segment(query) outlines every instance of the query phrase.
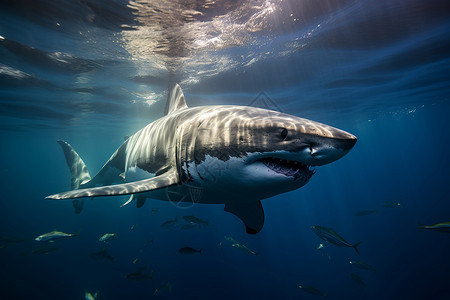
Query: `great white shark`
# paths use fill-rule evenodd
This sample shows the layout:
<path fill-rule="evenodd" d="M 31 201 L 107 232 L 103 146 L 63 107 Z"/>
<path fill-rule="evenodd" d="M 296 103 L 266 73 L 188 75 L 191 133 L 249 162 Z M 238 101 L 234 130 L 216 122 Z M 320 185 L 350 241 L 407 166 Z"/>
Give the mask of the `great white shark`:
<path fill-rule="evenodd" d="M 126 204 L 136 199 L 138 207 L 142 206 L 147 198 L 178 202 L 188 201 L 198 203 L 225 204 L 225 211 L 235 214 L 245 223 L 247 233 L 256 234 L 262 229 L 264 222 L 264 212 L 260 201 L 278 194 L 298 189 L 306 184 L 315 172 L 311 167 L 325 165 L 342 157 L 351 150 L 357 140 L 355 136 L 342 130 L 320 123 L 280 112 L 255 107 L 226 105 L 187 107 L 181 87 L 177 84 L 170 88 L 164 116 L 143 128 L 125 140 L 95 176 L 91 177 L 83 160 L 67 142 L 58 141 L 64 152 L 66 160 L 71 172 L 72 191 L 51 195 L 45 199 L 69 199 L 104 196 L 131 195 Z"/>

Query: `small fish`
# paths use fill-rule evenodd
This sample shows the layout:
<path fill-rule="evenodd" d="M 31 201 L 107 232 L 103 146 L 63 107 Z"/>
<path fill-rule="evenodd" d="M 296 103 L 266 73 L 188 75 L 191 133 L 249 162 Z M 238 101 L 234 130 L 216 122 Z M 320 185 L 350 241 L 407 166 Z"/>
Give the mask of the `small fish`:
<path fill-rule="evenodd" d="M 184 247 L 178 250 L 178 252 L 182 254 L 190 255 L 198 253 L 202 254 L 200 253 L 202 253 L 202 249 L 197 250 L 193 248 L 189 247 Z"/>
<path fill-rule="evenodd" d="M 148 246 L 153 244 L 154 242 L 154 240 L 152 239 L 147 239 L 144 244 L 142 248 L 140 250 L 141 254 L 142 253 L 146 250 Z"/>
<path fill-rule="evenodd" d="M 324 246 L 321 242 L 321 244 L 319 244 L 319 246 L 315 249 L 320 250 L 324 248 Z"/>
<path fill-rule="evenodd" d="M 229 236 L 224 236 L 224 239 L 231 242 L 232 243 L 237 243 L 237 242 L 233 237 Z"/>
<path fill-rule="evenodd" d="M 420 230 L 425 229 L 429 229 L 435 231 L 437 231 L 443 233 L 450 233 L 450 222 L 445 222 L 439 223 L 432 225 L 422 225 L 419 221 L 418 223 L 420 227 Z"/>
<path fill-rule="evenodd" d="M 111 256 L 108 252 L 106 248 L 106 247 L 101 251 L 97 252 L 93 252 L 89 253 L 90 257 L 97 260 L 102 259 L 107 259 L 111 261 L 112 264 L 114 261 L 114 257 Z"/>
<path fill-rule="evenodd" d="M 231 247 L 234 247 L 243 251 L 257 256 L 258 254 L 258 253 L 251 250 L 245 245 L 243 244 L 236 243 L 231 245 L 233 246 Z"/>
<path fill-rule="evenodd" d="M 335 232 L 333 229 L 321 226 L 313 226 L 311 227 L 315 234 L 325 241 L 329 243 L 333 244 L 339 247 L 350 247 L 354 248 L 357 253 L 359 254 L 358 248 L 357 248 L 360 244 L 361 242 L 357 243 L 353 245 L 349 243 Z"/>
<path fill-rule="evenodd" d="M 378 211 L 376 210 L 362 210 L 360 211 L 356 213 L 355 212 L 355 216 L 366 216 L 371 214 L 378 213 Z"/>
<path fill-rule="evenodd" d="M 161 224 L 161 227 L 167 229 L 174 227 L 178 221 L 178 216 L 173 220 L 168 220 Z"/>
<path fill-rule="evenodd" d="M 93 294 L 89 293 L 91 292 L 85 291 L 85 299 L 88 300 L 96 300 L 98 296 L 98 292 L 96 292 Z"/>
<path fill-rule="evenodd" d="M 189 223 L 182 226 L 181 229 L 184 230 L 196 228 L 202 227 L 201 226 L 195 223 L 191 222 L 189 222 Z"/>
<path fill-rule="evenodd" d="M 356 267 L 360 269 L 374 271 L 372 272 L 376 272 L 376 269 L 371 266 L 368 264 L 362 261 L 354 261 L 350 260 L 349 263 Z"/>
<path fill-rule="evenodd" d="M 137 258 L 133 260 L 133 264 L 135 264 L 140 260 Z"/>
<path fill-rule="evenodd" d="M 143 281 L 149 279 L 153 279 L 154 273 L 152 270 L 150 274 L 143 273 L 143 271 L 148 267 L 144 266 L 139 268 L 138 267 L 137 271 L 130 273 L 125 276 L 126 278 L 127 279 L 137 281 Z"/>
<path fill-rule="evenodd" d="M 66 233 L 58 231 L 53 231 L 41 235 L 35 238 L 36 241 L 42 241 L 53 242 L 59 240 L 63 240 L 71 237 L 78 236 L 80 235 L 77 233 L 74 234 Z"/>
<path fill-rule="evenodd" d="M 0 239 L 0 243 L 8 244 L 15 243 L 19 243 L 27 240 L 26 239 L 26 238 L 21 237 L 17 236 L 9 235 L 5 235 L 7 236 L 1 236 Z"/>
<path fill-rule="evenodd" d="M 350 277 L 351 279 L 359 285 L 363 287 L 365 287 L 366 286 L 364 282 L 358 274 L 352 273 L 351 272 Z"/>
<path fill-rule="evenodd" d="M 130 230 L 134 230 L 136 225 L 135 224 L 131 226 L 130 229 Z"/>
<path fill-rule="evenodd" d="M 318 289 L 312 286 L 307 285 L 305 286 L 299 285 L 299 288 L 306 292 L 314 295 L 326 297 L 326 294 L 323 293 Z"/>
<path fill-rule="evenodd" d="M 168 291 L 166 292 L 171 293 L 173 285 L 172 283 L 168 282 L 163 284 L 162 284 L 157 288 L 155 290 L 153 295 L 156 296 L 161 295 L 163 292 Z"/>
<path fill-rule="evenodd" d="M 100 242 L 104 242 L 107 243 L 112 240 L 117 238 L 117 234 L 115 233 L 107 233 L 105 234 L 101 237 L 99 239 Z"/>
<path fill-rule="evenodd" d="M 84 204 L 84 200 L 76 199 L 72 201 L 72 204 L 74 208 L 75 212 L 75 214 L 80 214 L 83 208 Z"/>
<path fill-rule="evenodd" d="M 195 216 L 191 215 L 187 216 L 183 216 L 183 219 L 187 221 L 188 222 L 193 223 L 199 225 L 199 226 L 204 225 L 208 226 L 209 225 L 209 221 L 205 220 L 203 220 Z"/>
<path fill-rule="evenodd" d="M 390 201 L 385 201 L 381 203 L 382 206 L 386 208 L 391 208 L 402 207 L 402 204 L 400 202 Z"/>
<path fill-rule="evenodd" d="M 46 254 L 57 251 L 61 248 L 57 247 L 43 246 L 38 248 L 37 248 L 32 251 L 33 254 Z"/>

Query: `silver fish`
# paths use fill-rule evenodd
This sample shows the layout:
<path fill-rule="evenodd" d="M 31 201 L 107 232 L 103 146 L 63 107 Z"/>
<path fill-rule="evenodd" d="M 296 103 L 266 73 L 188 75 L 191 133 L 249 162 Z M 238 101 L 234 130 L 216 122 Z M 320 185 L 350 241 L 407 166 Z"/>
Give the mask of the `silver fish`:
<path fill-rule="evenodd" d="M 314 295 L 326 297 L 326 294 L 323 293 L 318 289 L 312 286 L 308 285 L 305 286 L 299 285 L 299 288 L 306 292 Z"/>
<path fill-rule="evenodd" d="M 42 241 L 53 242 L 59 240 L 63 240 L 71 237 L 78 236 L 80 235 L 77 233 L 74 234 L 66 233 L 58 231 L 53 231 L 41 235 L 35 238 L 36 241 Z"/>
<path fill-rule="evenodd" d="M 209 221 L 205 220 L 203 220 L 195 216 L 191 215 L 189 216 L 183 216 L 183 219 L 187 221 L 187 222 L 194 223 L 198 225 L 204 225 L 208 226 L 209 225 Z"/>
<path fill-rule="evenodd" d="M 173 220 L 168 220 L 161 224 L 161 227 L 167 229 L 174 227 L 177 224 L 178 220 L 178 216 Z"/>
<path fill-rule="evenodd" d="M 102 259 L 107 259 L 111 261 L 112 264 L 114 261 L 114 257 L 111 256 L 108 252 L 106 248 L 106 247 L 101 251 L 97 252 L 93 252 L 89 253 L 90 257 L 97 260 Z"/>
<path fill-rule="evenodd" d="M 145 265 L 144 267 L 140 267 L 137 271 L 130 273 L 125 276 L 126 278 L 127 279 L 137 281 L 143 281 L 149 279 L 153 279 L 154 273 L 152 270 L 150 274 L 143 273 L 143 271 L 147 268 Z"/>
<path fill-rule="evenodd" d="M 443 233 L 450 233 L 450 222 L 445 222 L 439 223 L 432 225 L 422 225 L 419 221 L 418 225 L 419 224 L 421 230 L 423 229 L 427 229 L 437 231 Z"/>
<path fill-rule="evenodd" d="M 202 249 L 197 250 L 193 248 L 189 247 L 184 247 L 178 250 L 178 252 L 182 254 L 190 255 L 198 253 L 200 254 L 202 253 Z"/>
<path fill-rule="evenodd" d="M 99 239 L 100 242 L 104 242 L 106 243 L 112 240 L 117 238 L 117 234 L 115 233 L 107 233 L 105 234 L 101 237 Z"/>
<path fill-rule="evenodd" d="M 243 251 L 254 255 L 256 256 L 260 253 L 255 252 L 250 249 L 245 245 L 243 244 L 236 243 L 232 244 L 232 247 L 239 249 Z"/>
<path fill-rule="evenodd" d="M 357 243 L 353 245 L 349 243 L 335 232 L 333 229 L 321 226 L 311 226 L 311 227 L 315 234 L 325 241 L 339 247 L 350 247 L 354 248 L 357 253 L 359 254 L 358 248 L 357 248 L 360 244 L 361 242 Z"/>
<path fill-rule="evenodd" d="M 352 273 L 351 272 L 350 277 L 353 281 L 359 285 L 364 287 L 366 286 L 364 282 L 358 274 Z"/>
<path fill-rule="evenodd" d="M 372 272 L 376 272 L 376 269 L 371 266 L 368 264 L 362 261 L 354 261 L 350 260 L 349 263 L 356 267 L 360 269 L 374 271 Z"/>
<path fill-rule="evenodd" d="M 98 292 L 96 292 L 93 294 L 87 291 L 85 291 L 85 299 L 88 300 L 96 300 L 98 296 Z"/>

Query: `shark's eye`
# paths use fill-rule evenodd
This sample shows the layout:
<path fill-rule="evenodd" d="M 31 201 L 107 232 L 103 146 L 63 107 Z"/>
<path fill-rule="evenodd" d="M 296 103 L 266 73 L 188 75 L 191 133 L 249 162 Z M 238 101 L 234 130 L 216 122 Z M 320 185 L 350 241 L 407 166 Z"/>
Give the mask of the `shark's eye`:
<path fill-rule="evenodd" d="M 288 134 L 288 133 L 287 129 L 284 128 L 281 132 L 281 136 L 283 140 L 286 139 L 286 138 Z"/>

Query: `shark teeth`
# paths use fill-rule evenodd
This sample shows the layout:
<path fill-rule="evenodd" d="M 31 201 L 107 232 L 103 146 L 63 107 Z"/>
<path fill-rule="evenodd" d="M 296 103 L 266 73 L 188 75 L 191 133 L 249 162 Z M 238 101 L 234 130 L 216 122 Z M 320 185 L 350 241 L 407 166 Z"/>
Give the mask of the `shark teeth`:
<path fill-rule="evenodd" d="M 271 157 L 267 157 L 259 160 L 261 162 L 274 172 L 288 176 L 294 177 L 294 180 L 301 178 L 308 180 L 315 174 L 315 170 L 309 168 L 309 166 L 297 161 L 284 160 L 277 158 Z"/>

